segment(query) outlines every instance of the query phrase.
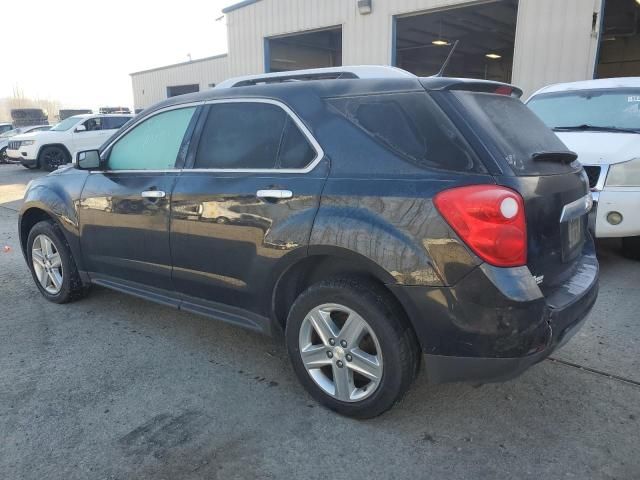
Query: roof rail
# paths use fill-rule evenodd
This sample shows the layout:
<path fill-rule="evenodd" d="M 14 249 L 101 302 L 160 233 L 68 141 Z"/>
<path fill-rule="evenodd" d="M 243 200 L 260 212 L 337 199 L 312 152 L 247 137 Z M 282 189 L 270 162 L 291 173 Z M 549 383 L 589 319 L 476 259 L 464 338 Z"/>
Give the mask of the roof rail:
<path fill-rule="evenodd" d="M 253 75 L 241 76 L 228 79 L 218 84 L 214 89 L 256 85 L 260 84 L 277 83 L 296 81 L 331 79 L 355 79 L 378 78 L 415 78 L 415 75 L 396 67 L 377 65 L 360 65 L 356 66 L 348 66 L 320 68 L 279 72 Z"/>

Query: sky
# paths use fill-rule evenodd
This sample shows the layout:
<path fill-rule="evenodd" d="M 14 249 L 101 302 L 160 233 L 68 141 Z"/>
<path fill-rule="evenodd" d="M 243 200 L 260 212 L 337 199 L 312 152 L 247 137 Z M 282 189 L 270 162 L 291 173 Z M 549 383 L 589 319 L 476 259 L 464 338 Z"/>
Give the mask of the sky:
<path fill-rule="evenodd" d="M 143 0 L 107 0 L 103 1 L 77 0 L 3 0 L 0 4 L 1 31 L 5 46 L 0 57 L 0 98 L 12 96 L 17 87 L 27 97 L 59 101 L 63 108 L 89 108 L 96 109 L 100 106 L 134 106 L 129 73 L 188 60 L 188 53 L 194 59 L 227 52 L 226 19 L 217 20 L 222 14 L 220 9 L 238 2 L 233 0 L 182 0 L 170 2 Z"/>

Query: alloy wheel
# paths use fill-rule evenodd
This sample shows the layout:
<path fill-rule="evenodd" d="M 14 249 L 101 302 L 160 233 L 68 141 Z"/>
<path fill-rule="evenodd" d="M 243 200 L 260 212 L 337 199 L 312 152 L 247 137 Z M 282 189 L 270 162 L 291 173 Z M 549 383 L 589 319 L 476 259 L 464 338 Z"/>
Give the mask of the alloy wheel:
<path fill-rule="evenodd" d="M 312 379 L 324 392 L 340 401 L 347 402 L 355 402 L 363 400 L 375 392 L 381 381 L 383 372 L 382 353 L 379 342 L 373 330 L 363 317 L 353 310 L 343 305 L 333 303 L 320 305 L 311 310 L 303 320 L 299 334 L 299 349 L 303 365 Z"/>
<path fill-rule="evenodd" d="M 47 235 L 41 234 L 33 240 L 31 255 L 33 268 L 39 283 L 49 294 L 54 295 L 58 294 L 62 288 L 64 275 L 61 257 L 59 252 L 52 240 Z"/>
<path fill-rule="evenodd" d="M 50 149 L 45 152 L 44 157 L 44 161 L 46 166 L 53 170 L 57 169 L 61 165 L 65 164 L 65 158 L 64 154 L 60 149 L 54 148 L 55 149 Z"/>

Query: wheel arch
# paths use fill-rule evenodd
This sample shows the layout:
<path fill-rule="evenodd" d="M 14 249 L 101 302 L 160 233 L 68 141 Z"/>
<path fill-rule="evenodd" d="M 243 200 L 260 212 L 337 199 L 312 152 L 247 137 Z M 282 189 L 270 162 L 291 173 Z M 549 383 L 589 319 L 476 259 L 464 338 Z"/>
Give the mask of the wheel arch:
<path fill-rule="evenodd" d="M 72 156 L 68 148 L 62 143 L 49 143 L 51 144 L 47 144 L 40 146 L 37 156 L 37 164 L 41 169 L 41 155 L 44 149 L 50 147 L 55 147 L 59 148 L 63 150 L 67 156 L 70 163 L 73 159 Z"/>
<path fill-rule="evenodd" d="M 393 299 L 401 313 L 408 319 L 407 313 L 399 299 L 386 285 L 398 283 L 396 279 L 388 272 L 367 257 L 352 251 L 339 247 L 330 247 L 320 246 L 315 248 L 310 247 L 308 255 L 294 260 L 279 276 L 273 286 L 271 298 L 271 317 L 276 331 L 283 331 L 286 325 L 287 316 L 291 306 L 300 293 L 313 284 L 326 279 L 337 277 L 355 277 L 362 278 L 376 285 L 381 292 Z"/>

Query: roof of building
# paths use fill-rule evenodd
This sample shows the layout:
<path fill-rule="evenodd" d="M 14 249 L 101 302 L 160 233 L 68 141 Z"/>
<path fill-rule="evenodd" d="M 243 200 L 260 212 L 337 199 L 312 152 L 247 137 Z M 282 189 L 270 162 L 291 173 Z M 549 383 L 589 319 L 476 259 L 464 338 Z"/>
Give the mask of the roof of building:
<path fill-rule="evenodd" d="M 213 56 L 205 57 L 193 60 L 153 68 L 130 73 L 131 76 L 146 73 L 167 69 L 175 67 L 184 66 L 200 62 L 209 61 L 225 57 L 229 54 L 225 53 L 226 54 L 221 54 Z"/>
<path fill-rule="evenodd" d="M 598 89 L 627 88 L 640 88 L 640 77 L 616 77 L 618 78 L 613 78 L 589 80 L 554 84 L 544 87 L 535 92 L 531 97 L 543 93 L 550 93 L 568 91 Z"/>
<path fill-rule="evenodd" d="M 261 0 L 244 0 L 239 2 L 238 2 L 231 5 L 223 9 L 222 10 L 223 15 L 224 14 L 243 8 L 243 7 L 251 5 Z"/>

